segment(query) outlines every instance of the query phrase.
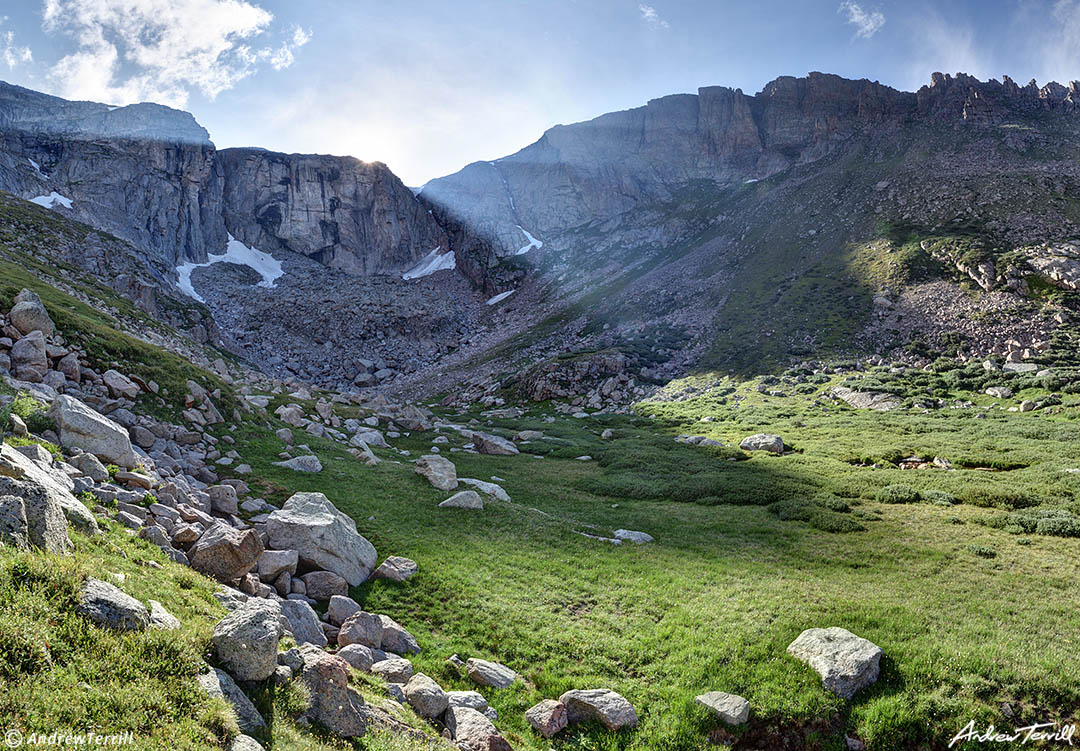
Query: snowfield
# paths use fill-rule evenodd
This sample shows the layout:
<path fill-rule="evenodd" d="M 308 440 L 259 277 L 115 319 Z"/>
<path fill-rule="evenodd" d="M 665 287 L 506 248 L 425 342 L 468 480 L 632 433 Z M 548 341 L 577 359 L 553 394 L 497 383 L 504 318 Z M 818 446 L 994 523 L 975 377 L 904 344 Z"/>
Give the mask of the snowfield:
<path fill-rule="evenodd" d="M 412 268 L 402 274 L 402 279 L 407 281 L 427 276 L 436 272 L 446 270 L 454 270 L 456 266 L 456 260 L 454 251 L 440 255 L 441 245 L 433 250 Z"/>
<path fill-rule="evenodd" d="M 51 210 L 58 204 L 71 210 L 73 201 L 65 197 L 54 191 L 49 196 L 40 196 L 30 199 L 31 202 Z"/>
<path fill-rule="evenodd" d="M 515 225 L 518 229 L 522 231 L 529 243 L 516 251 L 515 255 L 521 255 L 527 253 L 534 248 L 538 249 L 542 248 L 544 243 L 531 234 L 520 225 Z"/>
<path fill-rule="evenodd" d="M 206 302 L 195 290 L 191 278 L 194 269 L 224 262 L 247 266 L 255 270 L 263 278 L 256 286 L 274 288 L 276 280 L 284 274 L 281 263 L 270 254 L 248 246 L 237 240 L 230 233 L 225 253 L 220 255 L 208 254 L 208 259 L 205 263 L 186 262 L 176 268 L 179 277 L 178 286 L 184 293 L 200 302 Z"/>
<path fill-rule="evenodd" d="M 513 289 L 496 295 L 487 300 L 486 304 L 490 306 L 498 303 L 512 295 L 516 290 Z"/>

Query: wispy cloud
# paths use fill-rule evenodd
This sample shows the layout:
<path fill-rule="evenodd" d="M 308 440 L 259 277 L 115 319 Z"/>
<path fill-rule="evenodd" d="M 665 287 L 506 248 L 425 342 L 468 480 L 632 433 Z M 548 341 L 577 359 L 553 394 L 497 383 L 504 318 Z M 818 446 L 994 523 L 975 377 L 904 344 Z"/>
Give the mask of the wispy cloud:
<path fill-rule="evenodd" d="M 868 39 L 875 35 L 885 25 L 886 19 L 884 14 L 879 11 L 867 11 L 860 5 L 852 0 L 842 0 L 837 12 L 847 15 L 846 23 L 853 25 L 856 29 L 855 34 L 856 38 Z"/>
<path fill-rule="evenodd" d="M 15 33 L 9 30 L 5 32 L 0 32 L 0 59 L 9 69 L 13 69 L 18 65 L 32 62 L 33 58 L 32 52 L 30 48 L 26 46 L 18 46 L 15 41 Z M 7 22 L 8 17 L 3 15 L 0 19 L 0 26 Z"/>
<path fill-rule="evenodd" d="M 310 40 L 310 33 L 297 27 L 282 43 L 253 47 L 255 40 L 268 34 L 274 15 L 247 0 L 44 0 L 43 29 L 48 33 L 62 33 L 74 39 L 77 48 L 52 66 L 48 76 L 58 95 L 123 104 L 149 100 L 179 107 L 185 106 L 193 90 L 212 99 L 254 73 L 262 64 L 280 70 L 293 65 L 296 51 Z"/>
<path fill-rule="evenodd" d="M 660 16 L 655 8 L 649 5 L 641 3 L 637 6 L 643 20 L 649 25 L 656 28 L 670 28 L 670 24 Z"/>

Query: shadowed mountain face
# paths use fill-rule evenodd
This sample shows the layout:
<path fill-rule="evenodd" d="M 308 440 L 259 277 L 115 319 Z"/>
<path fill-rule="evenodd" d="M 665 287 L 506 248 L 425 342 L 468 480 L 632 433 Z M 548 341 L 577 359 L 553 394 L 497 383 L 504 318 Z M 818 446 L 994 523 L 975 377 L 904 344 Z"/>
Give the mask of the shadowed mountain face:
<path fill-rule="evenodd" d="M 680 187 L 699 180 L 722 186 L 763 179 L 797 166 L 820 160 L 854 137 L 868 132 L 906 129 L 919 122 L 934 122 L 948 128 L 960 123 L 995 123 L 1012 116 L 1039 112 L 1072 113 L 1080 99 L 1080 84 L 1018 87 L 1012 80 L 982 82 L 960 73 L 956 78 L 939 74 L 917 93 L 906 93 L 866 80 L 855 81 L 813 72 L 806 78 L 781 77 L 753 96 L 725 87 L 701 88 L 697 95 L 676 95 L 654 100 L 641 108 L 607 114 L 587 122 L 552 128 L 536 143 L 503 160 L 473 163 L 459 172 L 430 182 L 420 194 L 442 213 L 472 228 L 476 240 L 492 244 L 498 257 L 510 256 L 529 245 L 529 234 L 542 240 L 569 229 L 673 198 Z"/>
<path fill-rule="evenodd" d="M 1080 235 L 1080 84 L 1036 86 L 937 74 L 917 93 L 816 73 L 804 78 L 780 77 L 754 96 L 720 86 L 654 100 L 645 106 L 550 130 L 538 142 L 504 159 L 473 164 L 412 194 L 384 165 L 340 157 L 282 154 L 256 149 L 216 149 L 190 115 L 150 104 L 121 108 L 71 102 L 0 84 L 0 188 L 122 237 L 144 254 L 159 284 L 174 284 L 173 267 L 221 255 L 230 235 L 281 264 L 273 283 L 251 268 L 187 270 L 239 351 L 264 364 L 340 385 L 370 384 L 357 361 L 385 362 L 383 383 L 430 386 L 435 369 L 478 381 L 571 351 L 605 352 L 604 361 L 659 380 L 699 366 L 758 372 L 817 355 L 896 350 L 920 339 L 958 335 L 972 357 L 1049 336 L 1058 317 L 1032 302 L 1038 283 L 1059 288 L 1080 274 L 1068 252 L 1042 247 Z M 965 324 L 965 286 L 974 284 L 1015 317 L 974 327 Z"/>
<path fill-rule="evenodd" d="M 300 253 L 348 274 L 402 273 L 437 248 L 448 253 L 448 241 L 423 205 L 384 165 L 345 157 L 289 155 L 253 149 L 217 151 L 203 128 L 188 114 L 152 103 L 116 108 L 101 104 L 68 101 L 0 83 L 0 189 L 28 198 L 57 195 L 64 199 L 51 207 L 131 242 L 153 258 L 175 266 L 186 260 L 201 262 L 225 250 L 228 233 L 255 247 Z"/>

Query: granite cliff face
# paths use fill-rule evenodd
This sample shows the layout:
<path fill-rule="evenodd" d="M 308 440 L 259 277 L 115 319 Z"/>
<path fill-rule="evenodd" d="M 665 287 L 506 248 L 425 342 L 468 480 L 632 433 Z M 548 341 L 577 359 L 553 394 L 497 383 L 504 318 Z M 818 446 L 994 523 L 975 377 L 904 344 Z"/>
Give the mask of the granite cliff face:
<path fill-rule="evenodd" d="M 28 198 L 57 195 L 72 203 L 57 202 L 68 215 L 120 237 L 173 265 L 182 259 L 201 260 L 225 244 L 224 225 L 218 213 L 220 191 L 212 178 L 214 148 L 206 131 L 189 114 L 151 103 L 118 108 L 87 102 L 72 102 L 0 83 L 0 189 Z"/>
<path fill-rule="evenodd" d="M 753 96 L 725 87 L 701 88 L 696 95 L 675 95 L 653 100 L 643 107 L 607 114 L 587 122 L 551 128 L 538 142 L 504 159 L 471 164 L 455 174 L 430 182 L 420 195 L 442 215 L 472 229 L 473 235 L 460 243 L 459 258 L 469 254 L 473 265 L 496 264 L 499 258 L 529 251 L 530 235 L 546 242 L 571 228 L 608 220 L 629 211 L 671 201 L 695 181 L 719 187 L 757 181 L 826 157 L 859 134 L 899 131 L 921 122 L 952 126 L 1001 122 L 1011 116 L 1041 112 L 1072 113 L 1080 99 L 1080 83 L 1018 86 L 1011 80 L 981 82 L 971 76 L 935 74 L 930 84 L 913 94 L 865 80 L 847 80 L 834 75 L 811 73 L 806 78 L 780 77 Z"/>
<path fill-rule="evenodd" d="M 223 253 L 230 233 L 242 242 L 268 252 L 295 252 L 350 275 L 402 274 L 435 249 L 449 253 L 448 239 L 426 209 L 385 165 L 343 157 L 281 154 L 257 149 L 216 150 L 206 131 L 187 113 L 148 103 L 116 108 L 102 104 L 69 101 L 0 83 L 0 189 L 26 198 L 43 200 L 53 209 L 125 239 L 147 252 L 147 258 L 174 267 L 186 261 L 205 262 L 209 254 Z"/>
<path fill-rule="evenodd" d="M 228 149 L 217 152 L 215 168 L 223 188 L 222 214 L 229 232 L 242 242 L 265 251 L 291 251 L 313 259 L 326 266 L 352 275 L 401 274 L 437 248 L 449 252 L 449 241 L 434 219 L 400 180 L 382 163 L 365 163 L 352 158 L 312 155 L 288 155 L 256 149 Z"/>

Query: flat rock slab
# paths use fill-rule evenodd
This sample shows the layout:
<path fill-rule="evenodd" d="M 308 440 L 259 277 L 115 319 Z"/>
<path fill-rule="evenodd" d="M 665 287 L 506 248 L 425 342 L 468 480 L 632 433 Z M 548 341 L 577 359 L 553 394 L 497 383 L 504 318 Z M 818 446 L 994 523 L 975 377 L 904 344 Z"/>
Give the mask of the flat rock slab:
<path fill-rule="evenodd" d="M 614 533 L 614 538 L 620 540 L 641 544 L 645 544 L 654 542 L 654 538 L 650 535 L 644 532 L 622 529 L 617 529 Z"/>
<path fill-rule="evenodd" d="M 857 692 L 877 680 L 883 651 L 871 642 L 839 627 L 807 629 L 787 648 L 788 653 L 806 663 L 821 675 L 824 687 L 845 699 L 849 699 Z"/>
<path fill-rule="evenodd" d="M 741 696 L 719 691 L 713 691 L 697 696 L 695 700 L 698 704 L 707 708 L 715 715 L 729 725 L 741 725 L 747 721 L 750 707 L 749 702 Z"/>
<path fill-rule="evenodd" d="M 599 721 L 606 728 L 612 731 L 635 727 L 639 719 L 633 707 L 624 697 L 609 689 L 592 689 L 588 690 L 570 690 L 559 697 L 559 702 L 567 707 L 567 719 L 569 723 L 576 723 L 592 721 Z"/>

